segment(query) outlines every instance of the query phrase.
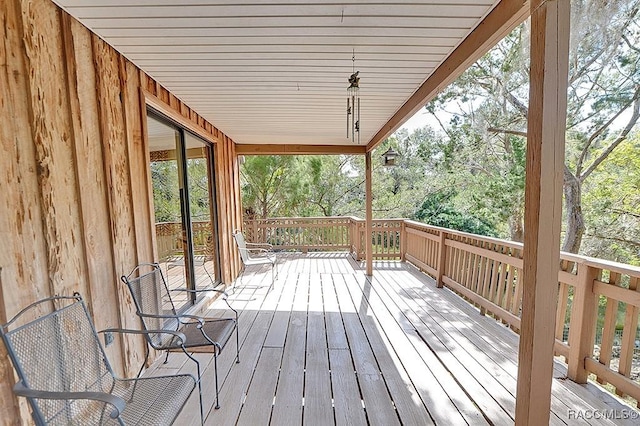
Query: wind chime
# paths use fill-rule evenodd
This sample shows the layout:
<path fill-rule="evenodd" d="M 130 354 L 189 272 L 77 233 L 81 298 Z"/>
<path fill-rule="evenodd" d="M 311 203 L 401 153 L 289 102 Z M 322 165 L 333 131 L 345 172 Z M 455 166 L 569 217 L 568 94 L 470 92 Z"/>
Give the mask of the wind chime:
<path fill-rule="evenodd" d="M 360 108 L 359 85 L 359 76 L 358 78 L 359 71 L 355 71 L 355 54 L 354 52 L 352 58 L 353 68 L 353 72 L 349 78 L 349 86 L 347 89 L 347 138 L 360 144 Z"/>

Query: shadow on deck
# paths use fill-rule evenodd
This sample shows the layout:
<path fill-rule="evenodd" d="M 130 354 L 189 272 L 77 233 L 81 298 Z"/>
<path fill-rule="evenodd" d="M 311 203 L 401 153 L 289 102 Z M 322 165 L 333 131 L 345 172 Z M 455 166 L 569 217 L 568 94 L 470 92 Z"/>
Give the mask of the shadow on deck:
<path fill-rule="evenodd" d="M 245 276 L 243 288 L 239 288 L 228 299 L 240 313 L 241 364 L 234 364 L 235 349 L 231 344 L 219 358 L 222 382 L 220 410 L 211 409 L 214 400 L 212 356 L 208 352 L 195 355 L 207 366 L 203 386 L 207 415 L 206 424 L 273 425 L 317 424 L 370 425 L 483 424 L 510 425 L 514 423 L 518 348 L 518 336 L 499 322 L 479 314 L 478 310 L 447 289 L 436 289 L 433 281 L 410 265 L 398 262 L 379 262 L 375 264 L 373 281 L 364 276 L 362 266 L 343 253 L 311 253 L 283 255 L 279 262 L 280 274 L 274 290 L 267 293 L 271 275 L 265 270 L 249 270 Z M 638 412 L 593 384 L 581 385 L 565 379 L 565 364 L 555 362 L 550 424 L 637 424 Z M 182 355 L 172 354 L 168 364 L 155 363 L 148 374 L 196 370 Z M 192 397 L 176 424 L 199 424 L 197 397 Z M 219 300 L 208 310 L 211 316 L 230 315 Z"/>

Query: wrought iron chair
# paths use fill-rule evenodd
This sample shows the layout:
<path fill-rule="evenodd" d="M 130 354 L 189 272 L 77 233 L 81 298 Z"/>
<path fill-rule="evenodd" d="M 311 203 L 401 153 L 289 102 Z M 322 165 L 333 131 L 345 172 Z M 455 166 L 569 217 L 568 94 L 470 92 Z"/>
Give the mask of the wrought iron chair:
<path fill-rule="evenodd" d="M 231 307 L 227 300 L 227 295 L 223 290 L 209 289 L 193 290 L 182 288 L 170 288 L 167 283 L 158 264 L 142 264 L 133 269 L 129 275 L 120 278 L 129 288 L 144 330 L 149 333 L 145 335 L 149 345 L 156 350 L 166 351 L 165 364 L 168 359 L 169 351 L 181 349 L 186 355 L 196 363 L 201 414 L 203 412 L 201 374 L 199 362 L 188 353 L 188 349 L 209 346 L 213 347 L 216 400 L 215 408 L 219 409 L 218 357 L 235 330 L 236 338 L 236 362 L 239 363 L 239 339 L 237 326 L 238 312 Z M 179 314 L 176 310 L 172 296 L 172 292 L 200 293 L 209 291 L 220 293 L 229 307 L 235 313 L 235 318 L 207 318 L 193 315 Z M 147 359 L 150 354 L 147 349 Z M 176 333 L 181 337 L 177 338 Z"/>
<path fill-rule="evenodd" d="M 272 245 L 267 243 L 247 243 L 241 231 L 239 230 L 234 230 L 233 236 L 240 254 L 242 265 L 242 269 L 240 275 L 241 282 L 245 271 L 248 266 L 259 265 L 271 265 L 271 284 L 268 290 L 271 290 L 278 275 L 277 266 L 277 258 Z M 235 291 L 236 285 L 234 280 L 233 290 Z"/>
<path fill-rule="evenodd" d="M 189 374 L 130 379 L 117 378 L 112 370 L 84 303 L 79 295 L 53 297 L 41 300 L 26 307 L 0 329 L 1 335 L 19 379 L 14 388 L 15 394 L 27 398 L 32 410 L 33 419 L 37 425 L 54 424 L 100 425 L 105 424 L 135 425 L 140 424 L 172 424 L 195 388 L 196 378 Z M 104 331 L 141 333 L 135 330 L 112 329 Z M 184 337 L 175 332 L 174 337 L 179 340 Z"/>

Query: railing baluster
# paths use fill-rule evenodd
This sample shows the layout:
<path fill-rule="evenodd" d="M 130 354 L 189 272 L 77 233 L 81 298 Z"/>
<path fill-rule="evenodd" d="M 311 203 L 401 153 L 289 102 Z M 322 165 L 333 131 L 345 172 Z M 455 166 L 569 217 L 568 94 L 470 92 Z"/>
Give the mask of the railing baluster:
<path fill-rule="evenodd" d="M 619 302 L 613 299 L 607 299 L 602 330 L 599 360 L 600 363 L 608 367 L 610 366 L 613 347 L 613 341 L 615 336 L 615 332 Z M 611 273 L 609 277 L 609 284 L 617 286 L 620 278 L 620 274 Z M 603 385 L 604 381 L 601 377 L 597 377 L 597 381 Z"/>
<path fill-rule="evenodd" d="M 624 323 L 618 372 L 626 377 L 630 377 L 638 325 L 638 307 L 628 304 L 627 303 L 626 308 Z M 640 291 L 638 287 L 638 277 L 631 277 L 629 283 L 629 290 L 636 291 Z M 617 389 L 616 393 L 621 396 L 624 394 Z"/>

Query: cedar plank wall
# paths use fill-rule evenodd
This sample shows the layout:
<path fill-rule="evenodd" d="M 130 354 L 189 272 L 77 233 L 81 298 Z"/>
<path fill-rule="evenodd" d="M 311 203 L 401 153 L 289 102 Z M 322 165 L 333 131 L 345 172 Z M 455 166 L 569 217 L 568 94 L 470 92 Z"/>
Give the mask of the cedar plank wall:
<path fill-rule="evenodd" d="M 26 305 L 43 297 L 80 291 L 92 313 L 97 329 L 112 327 L 140 328 L 130 297 L 117 277 L 130 271 L 137 263 L 154 260 L 153 219 L 145 137 L 146 125 L 144 97 L 153 97 L 210 135 L 215 142 L 215 162 L 222 277 L 227 284 L 238 274 L 239 264 L 231 233 L 241 222 L 237 161 L 234 142 L 49 0 L 5 0 L 0 3 L 0 30 L 3 36 L 0 45 L 0 147 L 0 323 L 4 323 Z M 11 390 L 15 379 L 4 345 L 0 345 L 0 424 L 21 424 L 31 422 L 24 399 L 16 399 Z M 138 338 L 118 338 L 108 349 L 109 358 L 118 374 L 134 375 L 144 356 L 144 342 Z"/>

